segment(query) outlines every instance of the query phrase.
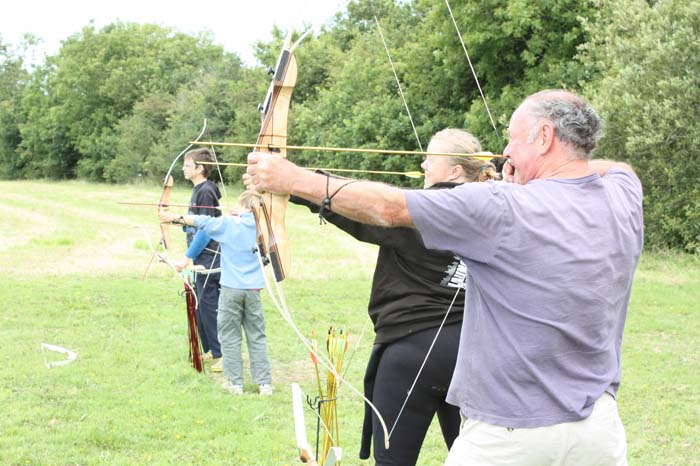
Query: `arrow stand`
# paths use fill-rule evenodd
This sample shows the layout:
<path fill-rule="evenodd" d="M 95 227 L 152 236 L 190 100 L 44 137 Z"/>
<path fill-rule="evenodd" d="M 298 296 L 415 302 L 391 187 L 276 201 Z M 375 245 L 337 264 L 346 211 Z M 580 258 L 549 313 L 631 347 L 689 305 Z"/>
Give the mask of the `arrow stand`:
<path fill-rule="evenodd" d="M 319 396 L 312 398 L 306 395 L 306 400 L 309 407 L 316 412 L 317 427 L 316 428 L 316 443 L 315 450 L 316 458 L 319 458 L 319 446 L 320 442 L 321 422 L 322 417 L 321 414 L 321 410 L 324 403 L 328 403 L 336 400 L 336 398 L 328 399 Z"/>

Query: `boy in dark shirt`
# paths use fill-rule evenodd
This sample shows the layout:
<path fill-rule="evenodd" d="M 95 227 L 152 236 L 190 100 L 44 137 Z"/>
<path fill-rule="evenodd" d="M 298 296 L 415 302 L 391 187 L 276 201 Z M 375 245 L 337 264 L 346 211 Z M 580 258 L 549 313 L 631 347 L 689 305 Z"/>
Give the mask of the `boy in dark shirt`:
<path fill-rule="evenodd" d="M 199 305 L 197 311 L 198 328 L 205 359 L 211 358 L 217 361 L 211 367 L 213 372 L 222 372 L 221 357 L 221 349 L 217 333 L 217 313 L 220 285 L 220 271 L 215 273 L 197 274 L 195 284 Z M 218 208 L 221 194 L 215 183 L 208 179 L 212 169 L 213 165 L 200 164 L 199 162 L 214 162 L 214 158 L 209 149 L 204 148 L 192 150 L 185 154 L 183 165 L 184 178 L 192 182 L 194 186 L 187 215 L 204 215 L 216 217 L 221 216 L 221 212 Z M 205 270 L 220 269 L 219 244 L 203 231 L 189 226 L 184 226 L 188 247 L 184 258 L 178 261 L 170 261 L 179 270 L 187 266 L 190 260 L 196 266 L 202 266 Z"/>

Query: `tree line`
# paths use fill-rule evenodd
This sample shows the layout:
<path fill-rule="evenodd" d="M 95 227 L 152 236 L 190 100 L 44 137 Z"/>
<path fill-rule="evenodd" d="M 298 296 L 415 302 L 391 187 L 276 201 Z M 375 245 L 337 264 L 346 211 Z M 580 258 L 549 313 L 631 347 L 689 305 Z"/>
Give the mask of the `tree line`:
<path fill-rule="evenodd" d="M 449 2 L 495 124 L 494 130 L 446 4 L 435 0 L 354 0 L 327 25 L 296 48 L 300 71 L 289 117 L 289 144 L 301 145 L 380 148 L 415 150 L 426 146 L 431 134 L 445 127 L 464 127 L 479 137 L 487 151 L 502 153 L 509 116 L 526 95 L 545 88 L 565 88 L 586 96 L 607 121 L 607 131 L 595 156 L 627 161 L 635 167 L 644 185 L 647 246 L 700 252 L 700 119 L 696 118 L 700 107 L 700 1 L 696 0 L 531 0 L 465 0 Z M 204 140 L 254 142 L 261 122 L 257 108 L 270 82 L 263 66 L 245 66 L 237 55 L 225 52 L 207 33 L 187 35 L 163 26 L 117 22 L 97 30 L 92 23 L 63 41 L 60 50 L 35 67 L 27 67 L 21 47 L 13 49 L 0 38 L 0 179 L 83 179 L 106 182 L 130 182 L 136 179 L 159 180 L 175 156 L 197 135 L 206 117 L 208 124 Z M 318 152 L 290 153 L 299 165 L 398 171 L 416 171 L 421 157 Z M 271 41 L 256 44 L 256 56 L 264 65 L 274 65 L 285 32 L 274 28 Z M 244 162 L 246 150 L 228 148 L 216 151 L 221 159 Z M 414 133 L 386 52 L 383 37 L 416 128 Z M 396 175 L 380 180 L 413 187 L 417 182 Z M 230 167 L 223 175 L 232 182 L 239 179 L 242 169 Z"/>

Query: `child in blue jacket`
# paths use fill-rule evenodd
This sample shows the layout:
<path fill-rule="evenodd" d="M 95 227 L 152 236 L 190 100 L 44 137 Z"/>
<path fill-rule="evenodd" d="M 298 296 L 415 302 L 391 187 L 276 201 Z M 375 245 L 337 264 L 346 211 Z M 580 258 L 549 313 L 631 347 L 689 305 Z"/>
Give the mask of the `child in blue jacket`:
<path fill-rule="evenodd" d="M 242 336 L 242 328 L 245 332 L 253 381 L 258 385 L 260 395 L 268 395 L 272 393 L 271 380 L 271 370 L 266 343 L 265 324 L 260 293 L 264 286 L 263 272 L 256 251 L 256 226 L 252 210 L 259 205 L 260 199 L 256 193 L 244 191 L 239 198 L 239 210 L 237 214 L 214 217 L 202 215 L 180 215 L 164 211 L 160 215 L 160 221 L 164 223 L 174 223 L 192 226 L 205 232 L 221 245 L 221 289 L 219 297 L 217 323 L 218 337 L 221 344 L 223 359 L 224 379 L 223 388 L 234 394 L 243 394 L 243 365 L 241 352 Z"/>

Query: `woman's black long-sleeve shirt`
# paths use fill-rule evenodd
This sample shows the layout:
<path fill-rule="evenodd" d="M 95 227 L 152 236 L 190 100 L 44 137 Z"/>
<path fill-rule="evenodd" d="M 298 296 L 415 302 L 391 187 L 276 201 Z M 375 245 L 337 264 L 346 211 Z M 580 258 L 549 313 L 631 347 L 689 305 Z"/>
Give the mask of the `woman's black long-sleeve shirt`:
<path fill-rule="evenodd" d="M 323 214 L 323 218 L 360 241 L 378 245 L 379 249 L 368 307 L 369 314 L 374 324 L 375 343 L 386 344 L 416 332 L 439 326 L 452 302 L 455 299 L 445 325 L 462 321 L 465 295 L 463 286 L 457 291 L 466 279 L 466 266 L 451 252 L 426 249 L 418 230 L 411 228 L 389 228 L 363 224 L 327 210 Z M 313 212 L 319 212 L 319 206 L 294 196 L 290 199 L 295 204 L 306 205 Z M 438 183 L 429 189 L 453 188 L 456 183 Z"/>

